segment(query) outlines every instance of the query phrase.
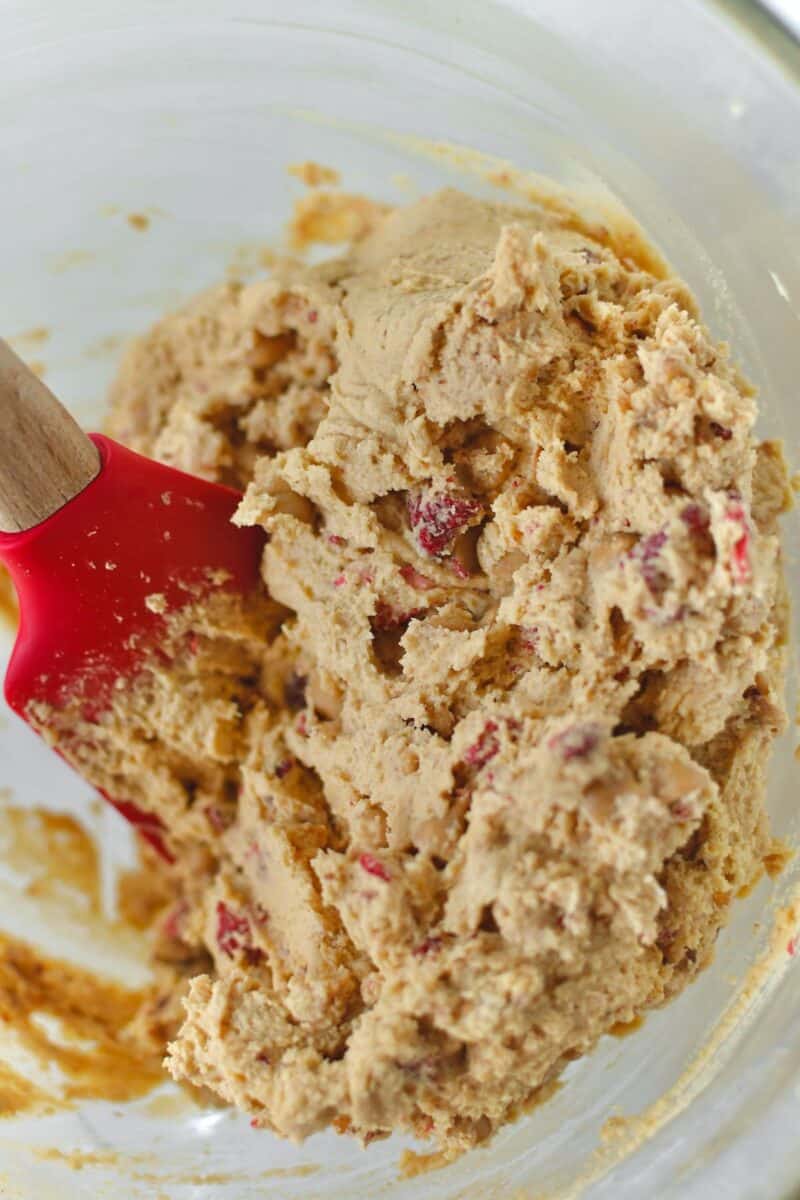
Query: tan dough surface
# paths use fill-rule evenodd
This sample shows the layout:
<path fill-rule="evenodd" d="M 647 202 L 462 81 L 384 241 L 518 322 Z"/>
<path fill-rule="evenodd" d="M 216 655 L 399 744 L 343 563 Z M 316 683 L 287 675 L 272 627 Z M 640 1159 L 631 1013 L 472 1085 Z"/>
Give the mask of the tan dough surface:
<path fill-rule="evenodd" d="M 152 672 L 112 719 L 88 766 L 98 782 L 161 813 L 182 849 L 156 947 L 165 984 L 140 1022 L 156 1038 L 172 1032 L 168 1069 L 248 1111 L 260 1125 L 300 1139 L 332 1123 L 365 1139 L 405 1128 L 453 1150 L 485 1139 L 606 1031 L 674 995 L 709 960 L 730 900 L 759 873 L 770 845 L 763 805 L 763 775 L 771 740 L 782 725 L 783 611 L 776 518 L 789 502 L 780 449 L 753 441 L 754 399 L 723 348 L 712 341 L 681 281 L 655 278 L 546 210 L 488 205 L 450 190 L 383 217 L 345 256 L 312 269 L 285 267 L 279 279 L 214 290 L 159 325 L 131 349 L 113 394 L 112 434 L 170 463 L 247 488 L 237 519 L 269 531 L 262 576 L 274 601 L 236 618 L 213 613 L 198 623 L 190 651 Z M 177 1017 L 176 978 L 191 979 L 183 1017 Z"/>

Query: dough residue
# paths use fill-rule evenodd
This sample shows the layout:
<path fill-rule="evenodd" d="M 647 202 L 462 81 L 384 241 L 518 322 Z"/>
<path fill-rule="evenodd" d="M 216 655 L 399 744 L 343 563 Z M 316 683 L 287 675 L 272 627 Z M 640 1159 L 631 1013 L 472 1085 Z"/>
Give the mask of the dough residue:
<path fill-rule="evenodd" d="M 169 1037 L 169 1071 L 245 1109 L 256 1124 L 299 1139 L 331 1125 L 367 1141 L 402 1129 L 433 1140 L 446 1155 L 480 1142 L 543 1094 L 567 1063 L 680 991 L 709 960 L 730 903 L 773 852 L 764 809 L 764 772 L 771 742 L 783 725 L 785 611 L 776 520 L 790 499 L 779 445 L 755 442 L 753 392 L 705 327 L 683 282 L 652 274 L 549 207 L 488 204 L 448 190 L 391 213 L 371 204 L 346 229 L 332 200 L 314 212 L 329 240 L 357 238 L 345 255 L 315 267 L 283 263 L 268 282 L 218 287 L 160 323 L 130 349 L 113 392 L 110 432 L 141 452 L 246 490 L 236 520 L 268 531 L 262 575 L 271 600 L 239 612 L 196 617 L 109 716 L 80 767 L 114 796 L 128 797 L 162 817 L 176 851 L 168 901 L 156 923 L 157 988 L 137 1019 L 152 1043 Z"/>

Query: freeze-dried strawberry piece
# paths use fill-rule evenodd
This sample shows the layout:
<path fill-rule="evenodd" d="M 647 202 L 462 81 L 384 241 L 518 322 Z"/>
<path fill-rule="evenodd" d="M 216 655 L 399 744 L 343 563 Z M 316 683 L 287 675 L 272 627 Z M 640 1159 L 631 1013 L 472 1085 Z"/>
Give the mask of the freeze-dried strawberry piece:
<path fill-rule="evenodd" d="M 752 573 L 749 550 L 750 544 L 750 531 L 744 506 L 738 500 L 728 504 L 724 517 L 738 525 L 741 532 L 734 545 L 731 554 L 731 568 L 734 579 L 739 583 L 745 583 L 749 581 Z"/>
<path fill-rule="evenodd" d="M 220 834 L 224 832 L 233 822 L 234 817 L 232 812 L 227 811 L 217 805 L 211 804 L 205 808 L 204 812 L 207 819 L 212 828 L 215 832 Z"/>
<path fill-rule="evenodd" d="M 630 557 L 638 561 L 643 579 L 650 593 L 657 597 L 662 593 L 668 582 L 668 577 L 658 564 L 660 553 L 667 541 L 667 533 L 662 530 L 642 538 L 629 553 Z"/>
<path fill-rule="evenodd" d="M 400 567 L 400 576 L 411 586 L 418 590 L 428 590 L 436 586 L 435 582 L 417 570 L 410 564 L 405 564 Z"/>
<path fill-rule="evenodd" d="M 704 533 L 709 529 L 710 521 L 708 513 L 700 504 L 692 503 L 683 508 L 680 514 L 681 518 L 691 533 L 696 534 Z"/>
<path fill-rule="evenodd" d="M 731 439 L 733 435 L 733 431 L 729 428 L 720 424 L 719 422 L 713 420 L 709 422 L 709 428 L 713 435 L 726 441 Z"/>
<path fill-rule="evenodd" d="M 409 493 L 407 503 L 409 522 L 421 550 L 431 557 L 441 557 L 450 549 L 456 537 L 479 519 L 483 511 L 480 502 L 466 495 L 451 491 L 431 489 L 424 491 Z"/>
<path fill-rule="evenodd" d="M 678 931 L 673 929 L 665 928 L 658 935 L 656 939 L 656 945 L 663 951 L 667 951 L 676 938 Z"/>
<path fill-rule="evenodd" d="M 588 757 L 598 745 L 602 731 L 600 726 L 592 722 L 577 724 L 550 737 L 547 743 L 548 748 L 559 752 L 562 758 L 566 761 Z"/>
<path fill-rule="evenodd" d="M 800 934 L 790 939 L 787 945 L 787 952 L 790 957 L 796 957 L 800 951 Z"/>
<path fill-rule="evenodd" d="M 340 547 L 346 544 L 346 539 L 339 535 L 334 534 L 330 534 L 327 539 L 330 544 Z"/>
<path fill-rule="evenodd" d="M 252 965 L 256 964 L 263 956 L 261 951 L 252 945 L 250 938 L 250 924 L 246 917 L 233 912 L 223 901 L 218 901 L 216 906 L 217 922 L 216 936 L 218 945 L 221 951 L 229 957 L 234 958 L 237 952 L 241 952 Z"/>
<path fill-rule="evenodd" d="M 487 763 L 499 752 L 500 746 L 499 741 L 496 735 L 498 728 L 496 722 L 489 720 L 475 742 L 468 747 L 462 759 L 469 765 L 479 769 Z"/>
<path fill-rule="evenodd" d="M 424 957 L 432 953 L 438 953 L 441 948 L 443 943 L 441 938 L 437 936 L 429 935 L 411 951 L 415 957 Z"/>
<path fill-rule="evenodd" d="M 183 934 L 185 921 L 189 911 L 187 903 L 181 900 L 172 907 L 164 920 L 162 927 L 162 931 L 163 935 L 170 939 L 181 940 Z"/>
<path fill-rule="evenodd" d="M 296 760 L 292 757 L 287 757 L 278 764 L 275 769 L 275 776 L 279 779 L 283 779 L 295 764 Z"/>
<path fill-rule="evenodd" d="M 538 648 L 539 634 L 538 626 L 520 626 L 517 641 L 520 649 L 530 652 L 536 652 Z"/>
<path fill-rule="evenodd" d="M 360 865 L 364 871 L 386 882 L 390 881 L 391 875 L 388 869 L 383 862 L 374 855 L 368 852 L 365 852 L 360 855 L 358 860 Z"/>
<path fill-rule="evenodd" d="M 372 619 L 373 629 L 378 630 L 384 630 L 395 629 L 407 625 L 412 619 L 421 617 L 425 615 L 425 610 L 421 608 L 415 608 L 405 612 L 398 611 L 384 601 L 379 600 L 376 605 L 375 613 Z"/>

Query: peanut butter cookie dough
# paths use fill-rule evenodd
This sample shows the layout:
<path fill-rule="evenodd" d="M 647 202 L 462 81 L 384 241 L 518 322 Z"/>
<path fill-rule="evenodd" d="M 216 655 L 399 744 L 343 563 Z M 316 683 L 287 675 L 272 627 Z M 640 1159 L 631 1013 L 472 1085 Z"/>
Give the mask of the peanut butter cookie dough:
<path fill-rule="evenodd" d="M 88 758 L 96 782 L 162 816 L 176 848 L 172 900 L 159 921 L 160 989 L 138 1022 L 154 1039 L 171 1035 L 168 1069 L 247 1111 L 259 1125 L 298 1139 L 331 1125 L 365 1139 L 405 1128 L 452 1152 L 484 1140 L 607 1030 L 674 996 L 709 960 L 730 900 L 759 873 L 770 846 L 763 800 L 769 745 L 782 726 L 784 603 L 776 522 L 789 497 L 779 447 L 753 440 L 753 393 L 701 322 L 691 295 L 677 278 L 656 278 L 568 220 L 538 207 L 510 208 L 447 191 L 384 216 L 345 256 L 313 268 L 284 266 L 269 282 L 218 288 L 162 322 L 131 348 L 114 391 L 110 431 L 140 451 L 246 490 L 236 521 L 266 528 L 263 608 L 201 616 L 112 715 Z"/>

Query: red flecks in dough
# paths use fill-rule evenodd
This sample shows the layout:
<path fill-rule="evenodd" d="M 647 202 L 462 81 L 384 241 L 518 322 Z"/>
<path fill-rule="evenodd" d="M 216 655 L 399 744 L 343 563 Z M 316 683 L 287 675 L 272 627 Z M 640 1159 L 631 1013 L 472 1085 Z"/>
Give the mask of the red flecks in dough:
<path fill-rule="evenodd" d="M 465 750 L 464 761 L 468 764 L 479 769 L 487 763 L 498 753 L 500 748 L 499 741 L 496 735 L 498 728 L 497 724 L 490 720 L 486 724 L 478 739 Z"/>
<path fill-rule="evenodd" d="M 368 852 L 360 854 L 358 861 L 363 870 L 369 874 L 381 879 L 386 882 L 390 881 L 391 875 L 384 863 L 374 855 Z"/>
<path fill-rule="evenodd" d="M 691 820 L 694 814 L 690 806 L 682 801 L 676 801 L 670 806 L 670 810 L 673 816 L 678 820 L 682 821 Z"/>
<path fill-rule="evenodd" d="M 232 816 L 230 816 L 220 807 L 212 804 L 206 807 L 204 811 L 207 819 L 212 828 L 216 833 L 221 834 L 229 827 L 232 822 Z"/>
<path fill-rule="evenodd" d="M 677 936 L 677 931 L 673 929 L 663 929 L 658 935 L 656 939 L 656 945 L 663 951 L 667 951 Z"/>
<path fill-rule="evenodd" d="M 328 542 L 333 545 L 340 547 L 346 545 L 346 539 L 339 535 L 334 534 L 330 534 L 328 537 Z"/>
<path fill-rule="evenodd" d="M 551 737 L 547 744 L 549 749 L 557 751 L 565 761 L 584 758 L 591 754 L 598 744 L 602 730 L 600 726 L 592 722 L 579 723 Z"/>
<path fill-rule="evenodd" d="M 216 936 L 218 945 L 221 951 L 229 957 L 234 958 L 237 952 L 241 952 L 251 964 L 256 964 L 263 956 L 260 950 L 252 946 L 250 939 L 250 924 L 246 917 L 236 914 L 223 901 L 218 901 L 216 906 L 217 922 Z"/>
<path fill-rule="evenodd" d="M 400 576 L 411 586 L 418 590 L 428 590 L 436 586 L 435 582 L 425 575 L 418 571 L 410 564 L 404 564 L 400 569 Z"/>
<path fill-rule="evenodd" d="M 800 934 L 790 939 L 787 945 L 787 952 L 790 957 L 796 957 L 800 951 Z"/>
<path fill-rule="evenodd" d="M 667 541 L 667 533 L 662 530 L 642 538 L 630 552 L 630 556 L 639 562 L 642 576 L 648 589 L 652 595 L 657 596 L 663 591 L 668 580 L 666 575 L 658 565 L 660 553 Z"/>
<path fill-rule="evenodd" d="M 695 503 L 691 503 L 684 508 L 679 515 L 692 534 L 703 533 L 708 530 L 710 522 L 707 511 L 701 506 Z"/>
<path fill-rule="evenodd" d="M 343 586 L 346 582 L 346 575 L 343 573 L 341 573 L 333 579 L 333 586 L 337 588 Z"/>
<path fill-rule="evenodd" d="M 530 652 L 535 652 L 538 648 L 539 631 L 537 626 L 531 626 L 529 627 L 520 627 L 518 641 L 520 648 Z"/>
<path fill-rule="evenodd" d="M 441 557 L 451 546 L 457 535 L 461 533 L 481 515 L 482 507 L 479 502 L 467 496 L 452 492 L 432 490 L 410 493 L 407 502 L 409 521 L 421 551 L 432 557 Z"/>
<path fill-rule="evenodd" d="M 379 600 L 376 605 L 375 613 L 373 619 L 373 627 L 377 630 L 383 630 L 394 629 L 408 624 L 412 619 L 421 617 L 425 615 L 425 609 L 417 608 L 404 612 L 399 612 L 386 602 Z"/>
<path fill-rule="evenodd" d="M 292 757 L 287 757 L 278 764 L 275 770 L 275 776 L 279 779 L 283 779 L 289 772 L 294 765 L 296 760 Z"/>
<path fill-rule="evenodd" d="M 186 902 L 181 900 L 171 908 L 163 922 L 162 929 L 163 935 L 171 939 L 181 940 L 183 932 L 183 925 L 188 914 L 188 906 Z"/>
<path fill-rule="evenodd" d="M 749 551 L 750 535 L 745 509 L 741 502 L 735 501 L 728 505 L 725 513 L 726 519 L 734 522 L 739 526 L 741 533 L 734 545 L 731 555 L 731 570 L 735 581 L 739 583 L 747 583 L 751 578 L 751 567 Z"/>
<path fill-rule="evenodd" d="M 731 439 L 733 435 L 732 430 L 716 421 L 711 420 L 709 424 L 710 431 L 716 436 L 726 441 Z"/>
<path fill-rule="evenodd" d="M 428 936 L 412 950 L 412 954 L 417 957 L 424 957 L 432 953 L 438 953 L 442 947 L 442 938 L 435 936 Z"/>

